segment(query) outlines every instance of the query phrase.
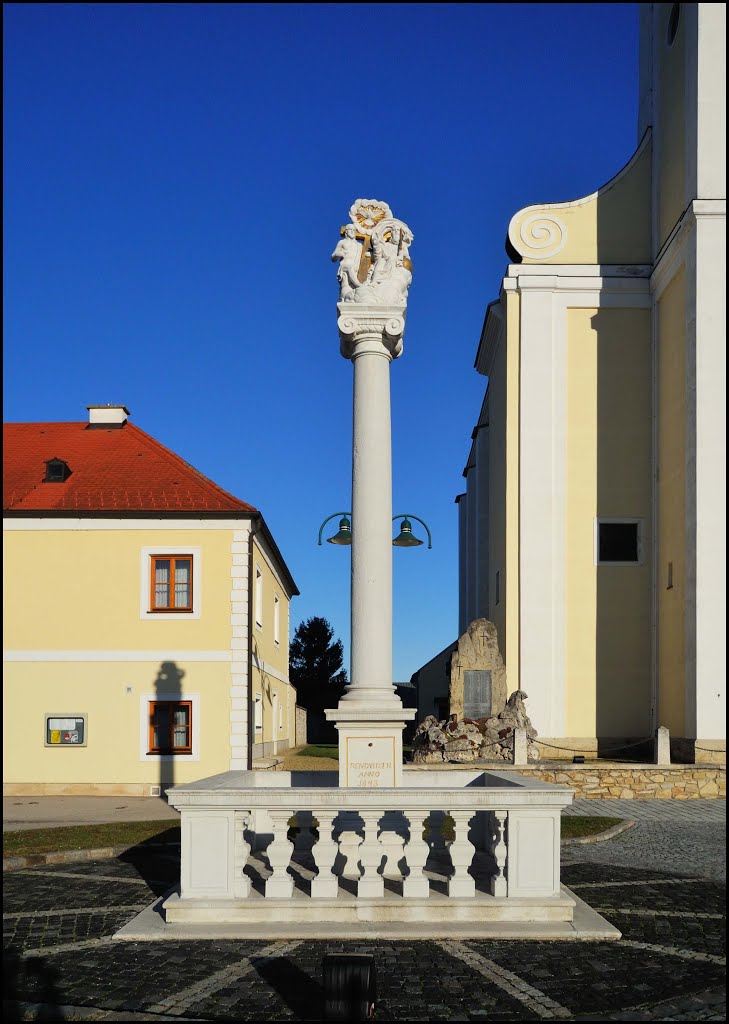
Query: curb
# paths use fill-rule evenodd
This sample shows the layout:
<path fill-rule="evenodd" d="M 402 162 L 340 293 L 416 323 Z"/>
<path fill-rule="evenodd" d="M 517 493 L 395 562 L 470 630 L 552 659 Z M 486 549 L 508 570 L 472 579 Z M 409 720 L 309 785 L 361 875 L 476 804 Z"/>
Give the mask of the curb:
<path fill-rule="evenodd" d="M 609 840 L 635 826 L 637 821 L 627 819 L 602 832 L 589 836 L 564 839 L 561 841 L 561 845 L 578 845 L 595 844 Z"/>
<path fill-rule="evenodd" d="M 114 859 L 140 844 L 128 844 L 117 846 L 92 849 L 63 851 L 25 856 L 3 856 L 3 873 L 35 867 L 53 864 L 81 863 L 86 861 Z M 179 851 L 180 843 L 152 843 L 145 845 L 144 850 L 172 848 Z"/>

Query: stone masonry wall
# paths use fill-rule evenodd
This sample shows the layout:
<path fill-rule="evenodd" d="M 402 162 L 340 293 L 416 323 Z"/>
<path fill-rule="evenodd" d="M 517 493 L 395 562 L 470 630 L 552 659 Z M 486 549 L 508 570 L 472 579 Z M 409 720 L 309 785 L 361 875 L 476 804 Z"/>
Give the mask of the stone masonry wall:
<path fill-rule="evenodd" d="M 649 766 L 628 767 L 618 764 L 608 766 L 592 767 L 562 766 L 551 768 L 508 768 L 512 772 L 537 778 L 547 782 L 567 786 L 574 789 L 577 798 L 599 798 L 630 799 L 634 798 L 685 799 L 726 797 L 726 767 L 698 766 L 699 765 L 669 767 Z"/>

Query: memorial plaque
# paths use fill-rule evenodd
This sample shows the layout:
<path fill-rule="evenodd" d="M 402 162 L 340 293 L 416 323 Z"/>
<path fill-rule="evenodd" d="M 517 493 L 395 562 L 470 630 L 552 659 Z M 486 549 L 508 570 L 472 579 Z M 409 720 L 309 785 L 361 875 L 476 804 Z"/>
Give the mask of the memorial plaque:
<path fill-rule="evenodd" d="M 464 718 L 475 719 L 492 716 L 492 674 L 490 670 L 467 670 L 463 672 L 464 684 Z"/>
<path fill-rule="evenodd" d="M 395 783 L 395 739 L 391 737 L 347 737 L 346 743 L 347 765 L 347 778 L 346 785 L 363 788 L 393 787 Z"/>

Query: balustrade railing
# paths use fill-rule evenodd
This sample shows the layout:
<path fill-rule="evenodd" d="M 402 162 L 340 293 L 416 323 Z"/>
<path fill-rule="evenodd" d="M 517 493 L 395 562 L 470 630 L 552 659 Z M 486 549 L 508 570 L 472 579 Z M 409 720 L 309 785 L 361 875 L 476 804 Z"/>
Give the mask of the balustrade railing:
<path fill-rule="evenodd" d="M 312 864 L 317 872 L 311 877 L 309 894 L 313 900 L 338 897 L 341 877 L 356 881 L 357 897 L 377 898 L 385 896 L 385 880 L 401 884 L 400 894 L 406 899 L 430 897 L 431 883 L 446 878 L 446 892 L 449 897 L 467 898 L 476 896 L 477 882 L 482 890 L 499 897 L 507 896 L 506 873 L 509 847 L 506 838 L 507 811 L 478 812 L 458 811 L 425 814 L 410 811 L 408 815 L 369 809 L 354 814 L 350 808 L 316 812 L 268 811 L 269 826 L 262 835 L 249 831 L 254 817 L 250 812 L 236 811 L 234 849 L 235 896 L 240 900 L 252 894 L 251 877 L 258 876 L 265 898 L 289 898 L 293 895 L 295 875 L 306 880 Z M 389 885 L 387 895 L 398 895 L 398 885 Z"/>
<path fill-rule="evenodd" d="M 167 795 L 180 812 L 182 829 L 180 906 L 205 910 L 260 905 L 261 898 L 273 908 L 292 900 L 302 909 L 302 899 L 319 908 L 338 906 L 340 915 L 348 902 L 400 900 L 403 907 L 421 905 L 416 901 L 509 903 L 526 899 L 550 900 L 560 895 L 559 860 L 560 813 L 573 797 L 571 790 L 504 772 L 464 774 L 462 789 L 444 788 L 436 775 L 413 774 L 410 786 L 380 789 L 320 787 L 317 779 L 286 779 L 287 786 L 262 773 L 242 772 L 177 787 Z"/>

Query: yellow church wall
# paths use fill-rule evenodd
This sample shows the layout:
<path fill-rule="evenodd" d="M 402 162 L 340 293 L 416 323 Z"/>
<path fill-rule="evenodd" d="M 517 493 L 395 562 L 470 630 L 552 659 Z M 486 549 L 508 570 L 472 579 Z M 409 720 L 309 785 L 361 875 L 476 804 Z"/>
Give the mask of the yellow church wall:
<path fill-rule="evenodd" d="M 497 628 L 499 647 L 506 664 L 507 628 L 507 578 L 506 553 L 507 531 L 506 508 L 506 429 L 507 389 L 506 384 L 507 350 L 506 340 L 503 336 L 494 355 L 489 373 L 488 396 L 488 432 L 489 442 L 488 465 L 489 472 L 488 509 L 489 595 L 489 616 Z M 498 572 L 498 594 L 496 579 Z"/>
<path fill-rule="evenodd" d="M 230 588 L 220 582 L 230 579 L 232 531 L 228 530 L 46 530 L 11 530 L 4 534 L 5 575 L 9 594 L 4 623 L 5 647 L 21 650 L 178 649 L 230 649 Z M 144 619 L 141 614 L 142 588 L 146 603 L 149 555 L 142 562 L 142 548 L 169 552 L 171 547 L 178 547 L 181 554 L 198 547 L 200 566 L 200 616 L 170 617 L 162 613 Z"/>
<path fill-rule="evenodd" d="M 508 233 L 509 242 L 524 264 L 649 264 L 651 260 L 651 141 L 648 133 L 628 164 L 608 183 L 592 195 L 571 202 L 534 205 L 518 211 L 511 220 Z"/>
<path fill-rule="evenodd" d="M 520 493 L 519 484 L 520 466 L 519 453 L 520 391 L 520 299 L 518 293 L 506 292 L 506 457 L 506 571 L 504 583 L 505 601 L 505 659 L 509 692 L 519 689 L 520 668 L 519 603 L 519 511 Z"/>
<path fill-rule="evenodd" d="M 658 711 L 660 722 L 675 736 L 685 736 L 684 686 L 685 644 L 685 524 L 686 506 L 685 452 L 686 380 L 685 275 L 682 268 L 662 293 L 657 308 L 658 497 L 657 636 Z"/>
<path fill-rule="evenodd" d="M 6 725 L 3 758 L 5 791 L 14 786 L 79 786 L 87 793 L 90 786 L 132 787 L 189 782 L 201 777 L 229 770 L 229 665 L 224 663 L 180 662 L 171 663 L 149 662 L 39 662 L 6 664 L 3 694 L 3 712 Z M 199 743 L 193 757 L 179 754 L 172 759 L 145 760 L 140 756 L 147 751 L 147 698 L 142 699 L 146 693 L 154 700 L 156 695 L 175 694 L 174 699 L 186 700 L 196 695 L 200 698 L 193 706 L 193 733 L 199 728 Z M 87 746 L 44 747 L 44 715 L 87 715 Z"/>
<path fill-rule="evenodd" d="M 570 736 L 596 736 L 596 635 L 595 631 L 597 592 L 594 559 L 594 520 L 597 509 L 597 342 L 591 322 L 596 310 L 582 309 L 568 311 L 567 372 L 567 405 L 566 462 L 567 466 L 566 535 L 566 659 L 567 731 Z"/>
<path fill-rule="evenodd" d="M 686 92 L 686 62 L 684 54 L 686 12 L 679 18 L 676 36 L 672 44 L 667 43 L 668 22 L 672 5 L 668 3 L 662 5 L 662 22 L 658 36 L 656 51 L 659 73 L 660 102 L 658 106 L 658 123 L 656 143 L 657 171 L 657 192 L 658 250 L 662 247 L 684 211 L 686 200 L 685 164 L 686 122 L 685 98 Z"/>
<path fill-rule="evenodd" d="M 651 670 L 651 384 L 650 312 L 643 309 L 568 309 L 567 348 L 566 649 L 567 733 L 572 736 L 618 737 L 647 735 L 650 727 L 646 709 L 650 706 Z M 641 565 L 596 565 L 596 518 L 641 519 Z"/>

